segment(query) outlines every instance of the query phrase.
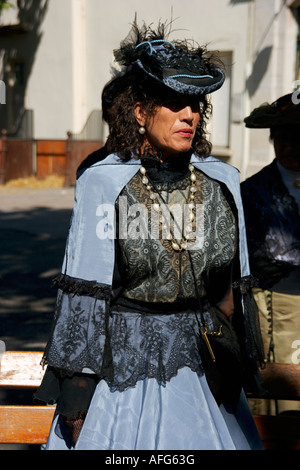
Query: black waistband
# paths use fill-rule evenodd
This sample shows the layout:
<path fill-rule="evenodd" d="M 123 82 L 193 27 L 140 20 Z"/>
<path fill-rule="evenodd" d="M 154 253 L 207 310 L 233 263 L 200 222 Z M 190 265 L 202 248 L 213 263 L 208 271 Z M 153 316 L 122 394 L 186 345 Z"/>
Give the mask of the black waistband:
<path fill-rule="evenodd" d="M 116 302 L 113 302 L 111 306 L 117 308 L 122 307 L 123 312 L 125 308 L 129 311 L 144 313 L 168 314 L 184 312 L 191 311 L 192 314 L 199 310 L 198 303 L 196 299 L 190 299 L 189 301 L 181 302 L 168 303 L 160 302 L 146 302 L 138 301 L 121 297 L 116 300 Z"/>

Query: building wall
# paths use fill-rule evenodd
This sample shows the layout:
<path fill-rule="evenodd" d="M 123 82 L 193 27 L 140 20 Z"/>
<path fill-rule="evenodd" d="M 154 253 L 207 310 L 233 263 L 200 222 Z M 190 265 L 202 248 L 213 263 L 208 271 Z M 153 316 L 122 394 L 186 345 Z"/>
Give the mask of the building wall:
<path fill-rule="evenodd" d="M 73 91 L 74 83 L 74 75 L 73 64 L 74 60 L 71 14 L 72 0 L 49 0 L 44 19 L 40 27 L 40 42 L 34 60 L 25 95 L 25 108 L 34 110 L 34 137 L 39 138 L 57 139 L 66 137 L 66 132 L 73 129 L 75 104 Z M 80 95 L 76 98 L 80 100 Z"/>
<path fill-rule="evenodd" d="M 253 3 L 253 29 L 249 58 L 250 70 L 248 84 L 248 112 L 262 104 L 267 102 L 271 103 L 281 96 L 291 92 L 294 84 L 298 26 L 292 11 L 280 0 L 260 0 Z M 274 157 L 273 146 L 269 141 L 269 129 L 247 129 L 245 135 L 247 142 L 243 156 L 243 176 L 249 176 L 256 172 L 266 164 L 272 161 Z"/>

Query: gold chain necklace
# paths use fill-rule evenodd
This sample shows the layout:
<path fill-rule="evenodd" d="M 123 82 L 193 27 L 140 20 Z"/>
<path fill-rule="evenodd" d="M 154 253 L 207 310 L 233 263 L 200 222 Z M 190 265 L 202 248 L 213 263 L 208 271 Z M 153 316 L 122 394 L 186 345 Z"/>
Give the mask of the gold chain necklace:
<path fill-rule="evenodd" d="M 187 206 L 188 210 L 187 221 L 187 225 L 185 228 L 185 236 L 182 237 L 181 241 L 175 240 L 174 237 L 171 241 L 171 245 L 174 251 L 180 252 L 187 249 L 188 243 L 193 237 L 193 224 L 195 220 L 195 208 L 196 208 L 194 200 L 195 198 L 195 193 L 197 192 L 196 185 L 196 176 L 193 165 L 189 163 L 190 177 L 191 184 L 190 184 L 188 200 Z M 166 218 L 164 216 L 164 211 L 161 211 L 161 207 L 158 201 L 158 197 L 163 198 L 155 192 L 146 175 L 147 171 L 143 165 L 140 169 L 140 173 L 142 174 L 142 182 L 146 188 L 149 193 L 149 197 L 152 202 L 153 209 L 157 212 L 161 212 L 160 222 L 162 226 L 165 230 L 167 228 L 165 224 L 167 223 Z M 170 214 L 172 212 L 169 210 Z"/>

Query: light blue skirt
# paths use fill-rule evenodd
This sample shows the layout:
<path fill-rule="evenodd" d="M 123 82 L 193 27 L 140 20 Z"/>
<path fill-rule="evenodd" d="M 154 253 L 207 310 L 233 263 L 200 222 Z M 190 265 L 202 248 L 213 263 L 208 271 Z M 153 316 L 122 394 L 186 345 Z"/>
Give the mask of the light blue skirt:
<path fill-rule="evenodd" d="M 242 392 L 238 406 L 233 413 L 229 408 L 223 405 L 219 407 L 210 391 L 205 376 L 200 377 L 187 367 L 179 370 L 177 376 L 171 379 L 166 386 L 159 385 L 156 379 L 145 379 L 138 381 L 135 387 L 130 388 L 123 392 L 111 392 L 104 379 L 98 384 L 78 440 L 74 449 L 79 450 L 258 450 L 263 448 L 251 413 L 244 392 Z M 59 419 L 57 415 L 53 421 L 46 448 L 48 450 L 65 450 L 69 448 L 59 429 Z"/>

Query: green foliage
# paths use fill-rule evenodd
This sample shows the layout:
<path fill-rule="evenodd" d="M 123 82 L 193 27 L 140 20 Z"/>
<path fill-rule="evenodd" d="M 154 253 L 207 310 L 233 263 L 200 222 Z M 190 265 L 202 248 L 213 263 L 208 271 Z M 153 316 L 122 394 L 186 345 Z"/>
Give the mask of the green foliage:
<path fill-rule="evenodd" d="M 6 10 L 14 6 L 13 5 L 13 4 L 5 0 L 0 0 L 0 14 L 1 12 L 1 11 Z"/>

